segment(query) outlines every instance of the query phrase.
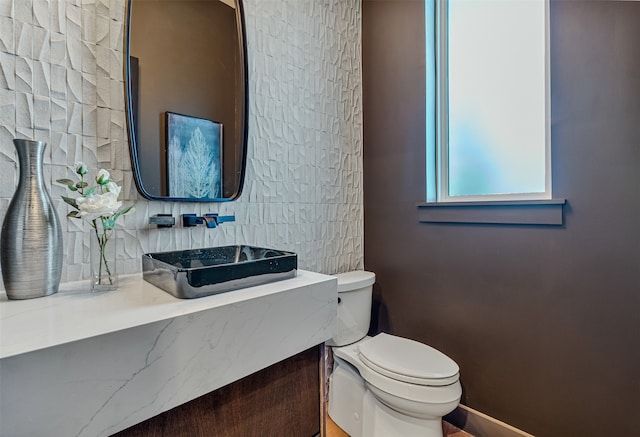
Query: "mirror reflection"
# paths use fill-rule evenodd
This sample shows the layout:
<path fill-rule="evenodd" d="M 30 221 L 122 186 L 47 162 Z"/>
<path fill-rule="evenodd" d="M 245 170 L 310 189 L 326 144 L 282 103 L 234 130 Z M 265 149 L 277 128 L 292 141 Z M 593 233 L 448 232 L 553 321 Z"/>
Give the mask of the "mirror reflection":
<path fill-rule="evenodd" d="M 189 201 L 218 201 L 233 200 L 240 195 L 244 179 L 247 128 L 246 61 L 242 7 L 241 0 L 129 0 L 127 11 L 126 77 L 127 85 L 127 105 L 132 162 L 138 189 L 143 196 L 151 199 Z"/>

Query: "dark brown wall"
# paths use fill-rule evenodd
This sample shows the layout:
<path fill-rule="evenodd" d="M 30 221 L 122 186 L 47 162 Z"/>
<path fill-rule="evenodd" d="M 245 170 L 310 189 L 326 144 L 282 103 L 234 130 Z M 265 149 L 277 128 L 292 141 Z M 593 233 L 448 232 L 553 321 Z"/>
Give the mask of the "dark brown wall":
<path fill-rule="evenodd" d="M 425 99 L 424 12 L 422 0 L 363 0 L 365 268 L 377 273 L 373 328 L 429 343 L 459 362 L 464 390 L 463 403 L 533 434 L 550 437 L 640 435 L 640 422 L 636 418 L 640 403 L 640 2 L 590 1 L 551 1 L 552 137 L 553 197 L 568 199 L 563 227 L 500 225 L 455 225 L 418 223 L 415 202 L 425 200 Z"/>

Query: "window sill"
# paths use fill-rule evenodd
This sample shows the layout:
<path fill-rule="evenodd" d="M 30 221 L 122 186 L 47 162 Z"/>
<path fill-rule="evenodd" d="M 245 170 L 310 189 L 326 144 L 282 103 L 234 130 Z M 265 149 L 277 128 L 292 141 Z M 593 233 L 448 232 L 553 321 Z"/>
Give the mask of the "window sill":
<path fill-rule="evenodd" d="M 540 225 L 562 226 L 564 222 L 564 207 L 567 199 L 552 199 L 546 200 L 467 202 L 435 203 L 416 202 L 419 222 L 434 223 L 458 223 Z"/>

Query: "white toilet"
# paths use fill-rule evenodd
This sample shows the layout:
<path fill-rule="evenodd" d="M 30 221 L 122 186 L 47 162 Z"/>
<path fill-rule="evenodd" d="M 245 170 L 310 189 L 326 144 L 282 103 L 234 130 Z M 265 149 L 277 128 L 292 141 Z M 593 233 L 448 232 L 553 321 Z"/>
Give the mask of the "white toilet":
<path fill-rule="evenodd" d="M 459 380 L 459 367 L 454 361 L 434 348 L 415 341 L 383 333 L 372 337 L 366 336 L 369 328 L 373 285 L 375 281 L 375 273 L 363 271 L 354 271 L 338 275 L 338 327 L 336 335 L 327 344 L 333 348 L 334 366 L 330 379 L 329 398 L 329 415 L 333 421 L 352 437 L 442 437 L 442 417 L 455 409 L 461 397 L 461 386 Z"/>

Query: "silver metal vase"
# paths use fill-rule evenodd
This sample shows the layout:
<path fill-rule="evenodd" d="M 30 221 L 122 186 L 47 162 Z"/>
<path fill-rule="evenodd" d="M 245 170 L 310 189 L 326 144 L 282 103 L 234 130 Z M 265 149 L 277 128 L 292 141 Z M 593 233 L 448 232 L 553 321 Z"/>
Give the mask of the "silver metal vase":
<path fill-rule="evenodd" d="M 63 255 L 62 233 L 60 223 L 43 179 L 43 158 L 46 142 L 17 139 L 13 141 L 18 154 L 20 173 L 18 186 L 6 212 L 0 237 L 0 262 L 5 289 L 8 299 L 27 299 L 46 296 L 57 292 L 60 283 Z"/>

